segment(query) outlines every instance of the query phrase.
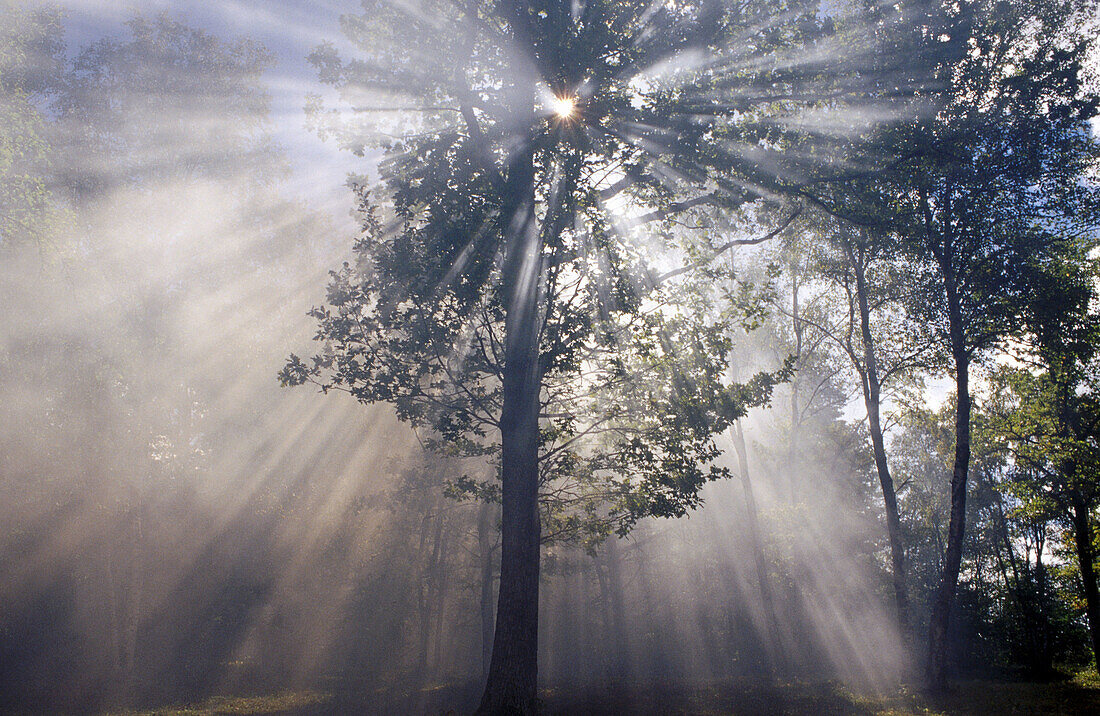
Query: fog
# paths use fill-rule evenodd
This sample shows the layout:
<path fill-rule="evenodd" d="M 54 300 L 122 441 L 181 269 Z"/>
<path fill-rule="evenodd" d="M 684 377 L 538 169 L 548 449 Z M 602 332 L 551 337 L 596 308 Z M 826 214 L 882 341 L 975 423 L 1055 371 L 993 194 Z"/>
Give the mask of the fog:
<path fill-rule="evenodd" d="M 0 692 L 5 705 L 37 712 L 105 710 L 189 702 L 217 694 L 355 690 L 375 694 L 377 708 L 417 709 L 443 689 L 479 683 L 488 660 L 499 557 L 499 506 L 454 498 L 446 486 L 465 474 L 489 475 L 494 468 L 477 460 L 432 454 L 386 403 L 366 407 L 347 395 L 280 387 L 277 375 L 290 353 L 309 353 L 316 325 L 308 310 L 324 302 L 327 272 L 350 260 L 357 229 L 346 173 L 374 173 L 373 155 L 358 159 L 308 130 L 301 107 L 309 91 L 333 99 L 304 58 L 320 41 L 342 42 L 335 2 L 318 12 L 290 3 L 134 7 L 113 3 L 69 3 L 51 30 L 51 7 L 3 4 L 21 24 L 4 41 L 27 52 L 2 54 L 5 72 L 38 67 L 43 79 L 27 92 L 28 126 L 42 146 L 19 160 L 45 200 L 38 222 L 50 230 L 0 236 Z M 735 429 L 717 437 L 732 478 L 706 485 L 701 506 L 681 519 L 645 519 L 625 538 L 544 545 L 540 622 L 540 682 L 557 693 L 762 681 L 836 680 L 857 689 L 890 689 L 914 673 L 893 615 L 886 530 L 854 384 L 825 350 L 803 349 L 796 380 L 777 386 L 770 407 L 754 408 L 741 421 L 747 470 L 738 464 Z M 776 368 L 792 350 L 792 322 L 776 309 L 755 332 L 739 332 L 731 362 L 740 376 Z M 817 110 L 773 121 L 837 141 L 862 126 L 920 107 L 869 107 L 839 118 Z M 779 250 L 767 245 L 737 252 L 743 275 L 762 272 Z M 745 58 L 794 68 L 821 60 L 813 57 Z M 798 287 L 783 274 L 774 304 L 787 305 Z M 767 585 L 762 584 L 755 539 L 762 546 Z M 652 77 L 677 70 L 651 66 Z"/>

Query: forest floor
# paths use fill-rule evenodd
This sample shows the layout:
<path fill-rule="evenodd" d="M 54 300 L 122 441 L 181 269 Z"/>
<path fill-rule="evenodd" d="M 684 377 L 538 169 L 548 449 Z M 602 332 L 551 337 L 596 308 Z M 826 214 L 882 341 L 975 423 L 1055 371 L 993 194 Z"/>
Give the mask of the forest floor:
<path fill-rule="evenodd" d="M 657 714 L 705 716 L 731 714 L 759 715 L 784 714 L 887 716 L 970 714 L 1100 714 L 1100 682 L 1095 677 L 1079 676 L 1071 679 L 1043 682 L 1019 682 L 980 680 L 956 682 L 944 696 L 931 696 L 917 690 L 901 689 L 889 694 L 863 695 L 832 682 L 790 683 L 773 686 L 744 682 L 726 682 L 705 686 L 690 685 L 643 685 L 584 693 L 546 688 L 541 695 L 543 713 L 550 716 Z M 113 712 L 112 716 L 204 716 L 228 714 L 312 716 L 347 714 L 467 714 L 476 706 L 477 690 L 472 687 L 443 686 L 417 692 L 286 692 L 269 695 L 234 697 L 215 697 L 196 704 L 143 711 Z"/>

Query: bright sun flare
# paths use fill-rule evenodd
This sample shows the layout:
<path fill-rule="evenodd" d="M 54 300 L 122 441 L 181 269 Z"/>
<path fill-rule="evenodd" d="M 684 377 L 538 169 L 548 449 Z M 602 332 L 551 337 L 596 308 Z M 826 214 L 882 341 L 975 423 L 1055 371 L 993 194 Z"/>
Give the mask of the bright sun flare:
<path fill-rule="evenodd" d="M 557 117 L 564 120 L 572 117 L 575 111 L 576 103 L 574 97 L 556 97 L 553 101 L 553 110 Z"/>

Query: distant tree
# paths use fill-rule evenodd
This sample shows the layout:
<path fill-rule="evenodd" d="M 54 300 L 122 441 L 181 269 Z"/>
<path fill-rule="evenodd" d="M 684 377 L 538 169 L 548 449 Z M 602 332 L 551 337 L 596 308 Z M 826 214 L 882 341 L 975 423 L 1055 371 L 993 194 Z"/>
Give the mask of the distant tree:
<path fill-rule="evenodd" d="M 101 200 L 122 189 L 153 191 L 172 182 L 238 178 L 245 163 L 264 170 L 255 174 L 256 185 L 269 184 L 281 173 L 279 149 L 271 139 L 270 97 L 260 78 L 272 63 L 272 55 L 260 44 L 244 37 L 227 41 L 163 13 L 150 16 L 136 15 L 126 22 L 127 34 L 122 37 L 105 37 L 89 44 L 74 56 L 50 102 L 56 116 L 52 133 L 61 151 L 71 152 L 71 159 L 55 169 L 55 181 L 78 203 Z"/>
<path fill-rule="evenodd" d="M 906 402 L 920 383 L 921 371 L 933 365 L 935 344 L 925 325 L 906 316 L 906 293 L 912 289 L 907 274 L 908 260 L 896 236 L 877 227 L 858 226 L 833 216 L 822 216 L 812 228 L 817 239 L 809 257 L 811 276 L 823 282 L 833 302 L 803 319 L 824 333 L 852 366 L 864 405 L 872 453 L 882 494 L 890 549 L 894 597 L 899 629 L 903 635 L 910 631 L 910 611 L 905 560 L 905 544 L 894 478 L 890 472 L 886 441 L 890 402 Z"/>
<path fill-rule="evenodd" d="M 1100 590 L 1097 582 L 1093 515 L 1100 501 L 1100 484 L 1096 478 L 1100 465 L 1100 401 L 1098 394 L 1097 352 L 1100 347 L 1100 317 L 1095 312 L 1097 266 L 1088 254 L 1093 244 L 1090 237 L 1071 237 L 1058 260 L 1041 267 L 1040 284 L 1024 314 L 1029 330 L 1022 357 L 1029 369 L 1001 368 L 994 383 L 996 412 L 992 430 L 1013 458 L 1017 468 L 1014 492 L 1028 510 L 1054 517 L 1067 526 L 1072 537 L 1095 658 L 1100 657 Z"/>
<path fill-rule="evenodd" d="M 53 239 L 64 219 L 64 213 L 51 192 L 48 179 L 53 152 L 47 133 L 47 121 L 41 112 L 61 75 L 62 38 L 60 20 L 57 14 L 44 10 L 30 10 L 17 3 L 6 0 L 0 4 L 5 20 L 0 32 L 0 250 L 9 255 L 17 248 L 32 244 L 40 251 Z"/>
<path fill-rule="evenodd" d="M 1081 32 L 1094 5 L 1086 3 L 1021 5 L 994 1 L 965 7 L 966 22 L 960 24 L 970 49 L 964 59 L 943 69 L 950 101 L 934 118 L 894 135 L 899 161 L 890 179 L 896 188 L 897 230 L 928 269 L 917 276 L 924 289 L 912 292 L 913 314 L 934 327 L 949 358 L 956 389 L 955 455 L 951 484 L 951 513 L 941 577 L 931 611 L 927 668 L 930 685 L 939 690 L 945 686 L 947 625 L 957 585 L 965 533 L 967 483 L 971 449 L 971 364 L 1023 329 L 1024 307 L 1037 287 L 1034 267 L 1044 265 L 1061 251 L 1060 236 L 1077 235 L 1095 225 L 1095 189 L 1086 182 L 1098 152 L 1086 122 L 1096 114 L 1097 98 L 1084 84 L 1084 64 L 1091 38 Z"/>
<path fill-rule="evenodd" d="M 22 86 L 24 116 L 34 116 L 34 137 L 20 136 L 15 161 L 50 211 L 67 216 L 59 260 L 41 271 L 38 243 L 53 238 L 48 213 L 35 215 L 15 261 L 4 236 L 0 380 L 3 453 L 0 486 L 13 525 L 6 538 L 40 534 L 40 542 L 4 552 L 13 570 L 43 557 L 58 526 L 73 518 L 86 521 L 73 571 L 49 587 L 75 604 L 96 604 L 94 611 L 61 605 L 50 618 L 60 630 L 68 619 L 83 620 L 83 635 L 37 653 L 7 631 L 0 690 L 30 694 L 64 665 L 71 694 L 114 699 L 153 687 L 164 691 L 217 665 L 240 620 L 228 612 L 258 595 L 242 587 L 233 555 L 222 562 L 225 592 L 196 587 L 190 609 L 173 601 L 169 585 L 146 577 L 172 571 L 204 518 L 200 490 L 229 480 L 210 481 L 216 460 L 240 449 L 246 425 L 256 430 L 278 399 L 270 390 L 249 400 L 221 400 L 250 382 L 249 366 L 260 366 L 287 334 L 271 330 L 272 311 L 291 311 L 286 266 L 307 267 L 310 245 L 329 228 L 326 221 L 279 196 L 283 157 L 270 138 L 269 98 L 261 78 L 271 56 L 253 41 L 222 39 L 164 16 L 134 18 L 118 32 L 63 56 L 60 19 L 4 3 L 0 45 L 15 41 L 21 55 L 0 65 L 0 83 Z M 10 578 L 2 586 L 15 624 L 36 607 Z M 183 655 L 156 640 L 194 641 L 195 653 Z M 229 296 L 259 295 L 246 286 L 258 286 L 271 301 L 222 301 Z M 174 603 L 175 623 L 158 618 L 160 603 Z M 230 607 L 211 601 L 235 591 L 243 601 Z M 195 613 L 208 608 L 220 610 L 221 624 Z M 0 121 L 0 136 L 23 127 Z M 17 205 L 0 197 L 0 215 Z M 82 689 L 90 681 L 110 685 L 110 689 Z M 194 672 L 179 666 L 193 656 Z M 222 460 L 219 479 L 231 470 Z M 22 670 L 43 675 L 28 681 Z M 63 698 L 44 689 L 44 699 Z"/>

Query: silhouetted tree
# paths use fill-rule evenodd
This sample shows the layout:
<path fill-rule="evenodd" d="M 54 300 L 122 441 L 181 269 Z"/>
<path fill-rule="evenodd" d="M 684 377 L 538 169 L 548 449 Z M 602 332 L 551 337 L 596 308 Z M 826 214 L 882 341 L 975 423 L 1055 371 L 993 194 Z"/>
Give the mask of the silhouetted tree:
<path fill-rule="evenodd" d="M 1050 514 L 1068 526 L 1077 560 L 1094 655 L 1100 655 L 1100 591 L 1097 586 L 1093 517 L 1100 496 L 1096 476 L 1100 463 L 1097 441 L 1100 424 L 1100 403 L 1097 399 L 1097 349 L 1100 345 L 1100 321 L 1094 310 L 1096 271 L 1095 260 L 1088 258 L 1094 240 L 1088 235 L 1063 237 L 1064 248 L 1056 259 L 1036 267 L 1036 288 L 1023 313 L 1028 329 L 1022 357 L 1032 370 L 1002 368 L 997 382 L 999 409 L 992 430 L 1007 447 L 1017 467 L 1016 492 L 1030 509 Z"/>
<path fill-rule="evenodd" d="M 546 2 L 436 3 L 413 7 L 367 2 L 364 16 L 344 19 L 345 34 L 363 50 L 362 58 L 344 64 L 330 45 L 313 55 L 323 80 L 336 86 L 354 109 L 369 112 L 373 121 L 367 133 L 314 105 L 316 126 L 358 153 L 380 144 L 386 153 L 380 168 L 399 232 L 392 263 L 405 271 L 401 298 L 379 300 L 380 315 L 394 315 L 393 329 L 413 332 L 410 344 L 433 340 L 445 347 L 477 308 L 486 281 L 496 295 L 492 308 L 504 331 L 485 343 L 500 352 L 500 401 L 490 421 L 501 428 L 503 543 L 496 644 L 483 705 L 485 712 L 532 711 L 535 703 L 538 554 L 539 413 L 547 376 L 567 363 L 541 357 L 544 318 L 565 315 L 552 306 L 553 290 L 578 273 L 600 300 L 590 315 L 602 318 L 633 313 L 646 296 L 630 280 L 630 262 L 619 256 L 626 230 L 706 207 L 729 208 L 763 196 L 777 196 L 795 170 L 776 166 L 768 157 L 812 106 L 865 95 L 867 75 L 860 72 L 861 48 L 849 37 L 833 42 L 833 20 L 820 14 L 817 3 L 794 2 L 777 15 L 770 3 L 727 4 L 713 0 L 664 5 L 641 2 L 591 2 L 578 6 L 556 0 Z M 360 390 L 363 399 L 394 400 L 405 417 L 414 417 L 402 403 L 403 392 L 428 375 L 392 372 L 390 390 Z M 435 312 L 446 305 L 451 328 L 437 339 L 416 333 L 417 312 Z M 312 367 L 294 361 L 284 379 L 303 381 Z M 373 349 L 355 349 L 357 360 L 366 364 Z M 684 504 L 676 497 L 666 506 L 676 513 Z M 576 327 L 599 335 L 584 319 Z"/>

